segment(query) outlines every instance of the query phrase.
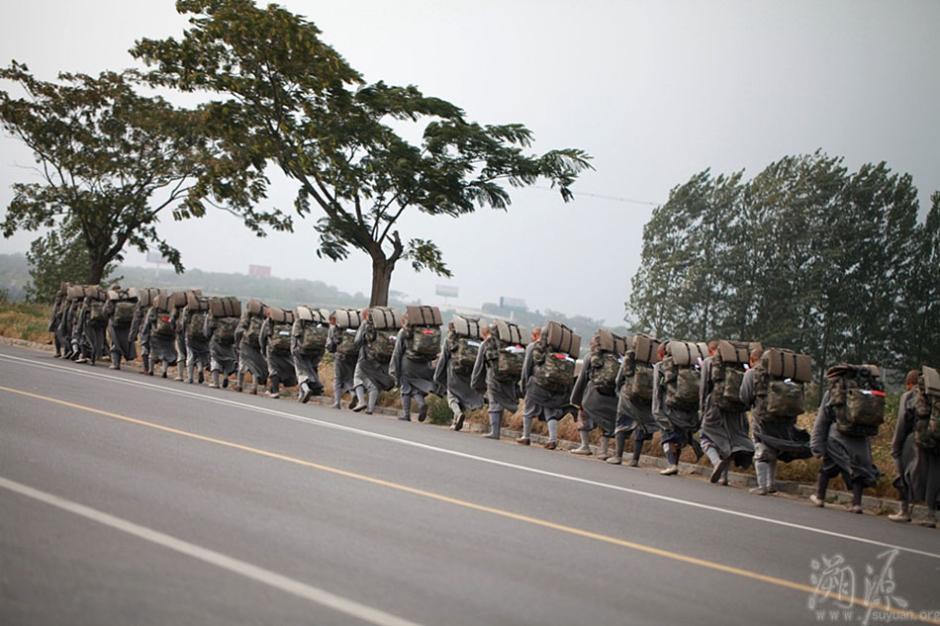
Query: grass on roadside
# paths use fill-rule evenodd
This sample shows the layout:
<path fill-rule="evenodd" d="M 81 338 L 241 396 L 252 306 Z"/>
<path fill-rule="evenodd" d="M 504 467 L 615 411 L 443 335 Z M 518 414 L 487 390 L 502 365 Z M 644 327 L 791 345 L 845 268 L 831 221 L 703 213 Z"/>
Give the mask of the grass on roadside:
<path fill-rule="evenodd" d="M 0 301 L 0 336 L 46 344 L 52 344 L 52 334 L 47 330 L 52 307 L 47 305 L 26 303 L 13 303 L 6 301 Z"/>

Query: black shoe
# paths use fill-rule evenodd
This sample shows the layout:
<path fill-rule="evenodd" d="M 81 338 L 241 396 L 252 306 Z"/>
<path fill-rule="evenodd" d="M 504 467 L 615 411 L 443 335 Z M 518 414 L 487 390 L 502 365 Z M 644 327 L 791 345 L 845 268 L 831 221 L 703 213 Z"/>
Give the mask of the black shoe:
<path fill-rule="evenodd" d="M 714 484 L 719 482 L 723 475 L 725 470 L 731 462 L 731 457 L 727 457 L 729 458 L 722 459 L 717 466 L 715 466 L 711 474 L 710 478 L 710 482 Z"/>

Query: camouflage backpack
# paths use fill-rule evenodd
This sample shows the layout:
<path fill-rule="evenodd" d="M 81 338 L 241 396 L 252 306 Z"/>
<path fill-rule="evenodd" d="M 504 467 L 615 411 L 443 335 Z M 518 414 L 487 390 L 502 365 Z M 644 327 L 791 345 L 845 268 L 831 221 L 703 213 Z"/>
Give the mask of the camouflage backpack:
<path fill-rule="evenodd" d="M 347 328 L 341 329 L 337 327 L 339 341 L 337 347 L 337 353 L 342 356 L 347 357 L 356 357 L 359 352 L 355 339 L 357 332 L 355 328 Z"/>
<path fill-rule="evenodd" d="M 804 411 L 804 384 L 812 379 L 811 358 L 807 355 L 798 354 L 788 350 L 772 348 L 764 351 L 760 365 L 755 368 L 754 379 L 757 401 L 755 408 L 758 419 L 768 418 L 776 420 L 793 420 Z"/>
<path fill-rule="evenodd" d="M 279 308 L 273 307 L 267 307 L 266 312 L 270 327 L 270 334 L 267 344 L 270 351 L 277 353 L 290 353 L 291 349 L 291 338 L 293 334 L 293 329 L 294 317 L 293 312 Z"/>
<path fill-rule="evenodd" d="M 653 365 L 659 361 L 658 350 L 660 342 L 655 338 L 637 333 L 628 344 L 633 347 L 625 353 L 623 366 L 624 374 L 621 395 L 632 402 L 649 405 L 652 399 L 653 387 Z"/>
<path fill-rule="evenodd" d="M 247 313 L 247 323 L 244 324 L 245 330 L 242 339 L 252 345 L 259 346 L 260 334 L 261 328 L 263 321 L 258 315 Z"/>
<path fill-rule="evenodd" d="M 829 405 L 835 414 L 837 430 L 845 434 L 855 436 L 873 436 L 877 434 L 880 425 L 884 422 L 885 394 L 878 367 L 873 365 L 857 365 L 841 364 L 827 369 L 826 376 L 829 386 Z"/>
<path fill-rule="evenodd" d="M 238 318 L 232 317 L 213 317 L 215 327 L 213 335 L 220 344 L 226 345 L 230 345 L 234 343 L 236 330 L 239 322 Z"/>
<path fill-rule="evenodd" d="M 155 323 L 153 333 L 165 337 L 174 337 L 176 333 L 170 313 L 168 311 L 154 307 Z"/>
<path fill-rule="evenodd" d="M 430 362 L 437 358 L 440 350 L 441 340 L 441 331 L 439 327 L 429 326 L 416 326 L 408 328 L 407 334 L 409 340 L 407 345 L 406 356 L 413 361 L 426 362 Z"/>
<path fill-rule="evenodd" d="M 521 377 L 525 356 L 525 348 L 522 344 L 522 331 L 519 326 L 511 322 L 500 320 L 495 323 L 495 330 L 488 344 L 486 358 L 488 367 L 495 369 L 495 378 L 501 382 L 517 382 Z"/>
<path fill-rule="evenodd" d="M 206 341 L 205 330 L 205 324 L 207 313 L 205 310 L 198 310 L 196 311 L 187 311 L 185 314 L 185 335 L 187 340 L 202 341 Z"/>
<path fill-rule="evenodd" d="M 915 427 L 915 441 L 921 447 L 931 449 L 940 446 L 940 373 L 936 369 L 923 366 L 915 401 L 915 411 L 917 419 Z"/>
<path fill-rule="evenodd" d="M 666 356 L 660 365 L 666 387 L 665 402 L 667 407 L 682 411 L 697 411 L 699 407 L 700 364 L 707 354 L 707 345 L 702 343 L 678 341 L 670 341 L 666 348 Z"/>
<path fill-rule="evenodd" d="M 104 302 L 96 299 L 86 299 L 86 305 L 88 313 L 87 320 L 90 325 L 96 327 L 102 327 L 106 325 L 108 318 Z"/>
<path fill-rule="evenodd" d="M 711 361 L 710 376 L 712 388 L 708 401 L 722 411 L 742 411 L 746 408 L 740 398 L 740 391 L 746 369 L 750 359 L 750 344 L 745 342 L 723 341 L 719 342 L 717 351 Z"/>
<path fill-rule="evenodd" d="M 536 358 L 535 379 L 537 384 L 550 392 L 560 393 L 570 388 L 573 382 L 575 371 L 576 359 L 568 354 L 550 351 L 541 351 L 545 347 L 540 346 L 535 352 L 542 352 L 540 356 L 532 355 Z"/>
<path fill-rule="evenodd" d="M 137 303 L 128 299 L 114 302 L 113 311 L 113 319 L 114 324 L 120 326 L 132 324 L 137 307 Z"/>
<path fill-rule="evenodd" d="M 478 352 L 482 342 L 479 323 L 478 319 L 456 316 L 453 321 L 454 331 L 452 335 L 448 337 L 447 348 L 450 354 L 450 358 L 455 372 L 467 376 L 471 375 L 476 362 Z"/>
<path fill-rule="evenodd" d="M 305 355 L 314 356 L 322 355 L 325 350 L 329 331 L 328 322 L 328 312 L 304 305 L 298 305 L 294 311 L 295 320 L 292 331 L 294 336 L 298 338 L 299 348 Z"/>
<path fill-rule="evenodd" d="M 589 374 L 591 382 L 601 394 L 611 396 L 616 395 L 616 381 L 623 359 L 626 342 L 624 338 L 616 335 L 602 328 L 596 334 L 597 348 L 591 356 L 589 363 L 590 367 Z"/>

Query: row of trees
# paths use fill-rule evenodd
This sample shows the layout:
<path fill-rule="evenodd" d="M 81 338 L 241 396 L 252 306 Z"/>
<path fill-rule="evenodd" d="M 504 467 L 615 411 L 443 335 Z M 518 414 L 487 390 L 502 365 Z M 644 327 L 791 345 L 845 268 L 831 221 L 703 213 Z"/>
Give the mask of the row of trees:
<path fill-rule="evenodd" d="M 547 179 L 566 201 L 572 198 L 570 187 L 591 159 L 577 148 L 531 153 L 532 133 L 521 124 L 483 125 L 467 119 L 460 107 L 414 88 L 368 82 L 322 39 L 315 24 L 274 4 L 259 9 L 252 0 L 178 0 L 177 11 L 190 16 L 190 26 L 179 39 L 139 40 L 130 53 L 149 68 L 144 72 L 106 72 L 97 77 L 62 73 L 56 83 L 33 78 L 26 66 L 15 62 L 0 72 L 0 79 L 17 83 L 26 96 L 18 99 L 0 90 L 0 123 L 31 149 L 38 164 L 38 181 L 18 183 L 1 228 L 7 238 L 18 230 L 55 229 L 58 243 L 84 247 L 88 263 L 84 281 L 100 283 L 109 264 L 121 260 L 127 248 L 157 249 L 182 272 L 180 253 L 157 233 L 157 222 L 166 213 L 178 220 L 204 216 L 212 208 L 232 212 L 260 237 L 270 230 L 294 230 L 296 218 L 310 218 L 319 237 L 318 255 L 338 262 L 357 249 L 372 259 L 371 303 L 387 304 L 392 275 L 400 260 L 444 276 L 451 275 L 440 249 L 427 237 L 404 238 L 395 226 L 407 210 L 456 218 L 482 207 L 505 209 L 510 205 L 509 189 Z M 298 186 L 292 211 L 265 206 L 271 168 L 277 168 Z M 205 96 L 205 103 L 187 110 L 150 94 L 150 86 Z"/>
<path fill-rule="evenodd" d="M 638 330 L 654 331 L 659 337 L 753 339 L 811 354 L 820 369 L 836 361 L 871 362 L 901 369 L 933 361 L 940 352 L 940 192 L 934 194 L 925 220 L 921 218 L 918 194 L 909 175 L 895 173 L 884 163 L 866 164 L 851 172 L 841 159 L 819 153 L 781 158 L 747 181 L 742 172 L 716 175 L 706 169 L 672 190 L 667 202 L 656 209 L 644 230 L 641 268 L 634 277 L 627 307 Z"/>

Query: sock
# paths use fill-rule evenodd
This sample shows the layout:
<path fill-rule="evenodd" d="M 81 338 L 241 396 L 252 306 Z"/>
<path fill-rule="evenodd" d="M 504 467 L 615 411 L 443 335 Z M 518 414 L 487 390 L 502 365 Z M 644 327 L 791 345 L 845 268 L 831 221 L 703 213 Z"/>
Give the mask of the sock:
<path fill-rule="evenodd" d="M 501 431 L 501 423 L 502 411 L 489 411 L 490 427 L 490 432 L 494 437 L 499 438 Z"/>
<path fill-rule="evenodd" d="M 527 439 L 530 438 L 533 419 L 531 416 L 523 416 L 523 428 L 522 437 Z"/>
<path fill-rule="evenodd" d="M 558 419 L 552 419 L 548 421 L 549 438 L 551 442 L 557 442 L 558 438 Z"/>
<path fill-rule="evenodd" d="M 668 462 L 671 465 L 678 465 L 678 460 L 679 456 L 678 451 L 678 447 L 671 444 L 663 444 L 664 451 Z"/>
<path fill-rule="evenodd" d="M 603 457 L 608 456 L 609 445 L 610 441 L 610 437 L 605 436 L 602 434 L 599 447 L 598 456 Z"/>
<path fill-rule="evenodd" d="M 713 467 L 716 467 L 720 464 L 721 460 L 718 450 L 712 447 L 709 447 L 704 451 L 710 462 Z"/>
<path fill-rule="evenodd" d="M 590 449 L 589 442 L 589 431 L 579 430 L 579 435 L 581 447 L 583 449 Z"/>
<path fill-rule="evenodd" d="M 860 479 L 852 483 L 853 498 L 852 503 L 854 505 L 861 506 L 864 488 L 864 484 Z"/>
<path fill-rule="evenodd" d="M 615 434 L 615 453 L 614 455 L 618 458 L 622 458 L 624 451 L 627 434 L 626 432 L 620 432 Z"/>

